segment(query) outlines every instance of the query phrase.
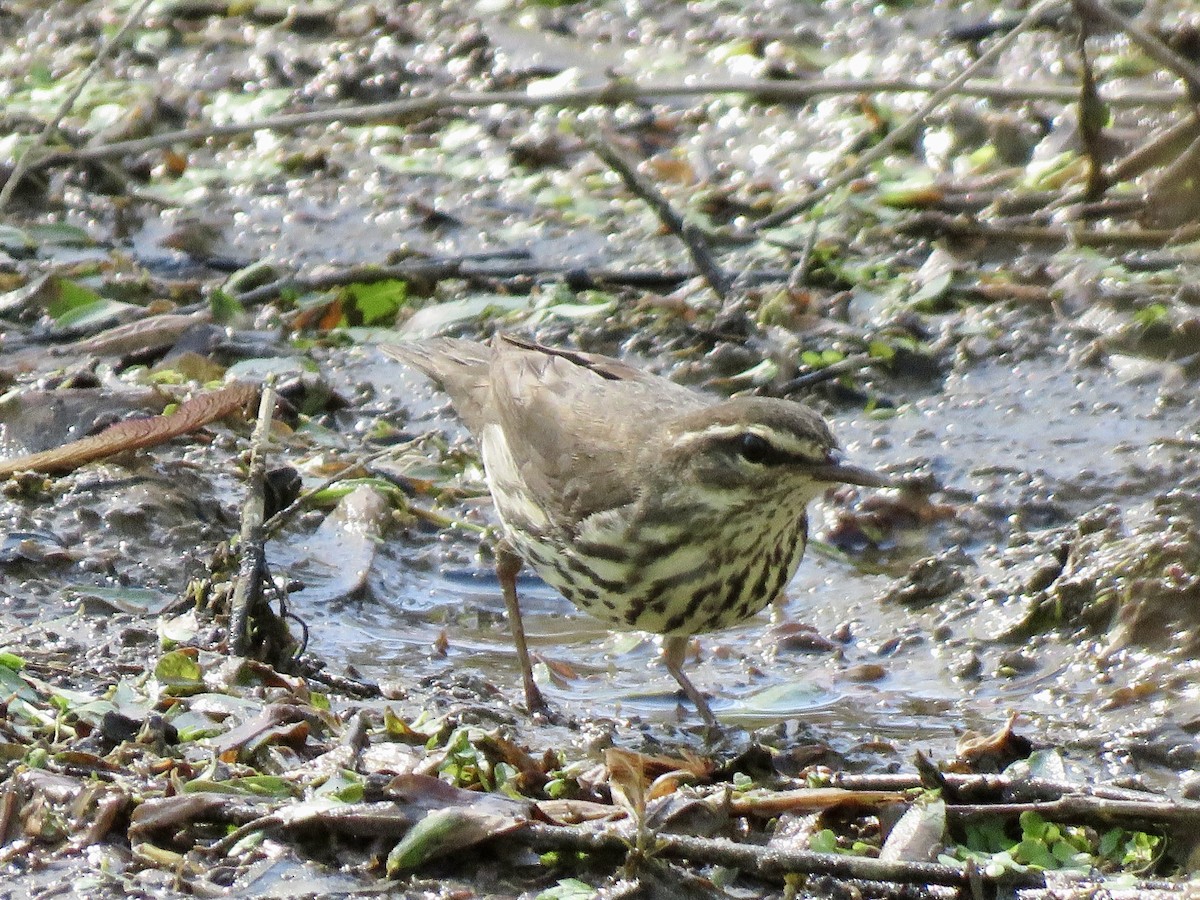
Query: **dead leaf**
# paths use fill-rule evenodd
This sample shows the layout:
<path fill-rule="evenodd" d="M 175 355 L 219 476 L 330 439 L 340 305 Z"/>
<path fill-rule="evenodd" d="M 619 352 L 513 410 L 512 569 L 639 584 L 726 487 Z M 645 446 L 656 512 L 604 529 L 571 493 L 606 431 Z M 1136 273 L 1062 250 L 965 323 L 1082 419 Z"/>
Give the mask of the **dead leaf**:
<path fill-rule="evenodd" d="M 196 396 L 184 403 L 172 414 L 118 422 L 98 434 L 45 451 L 0 462 L 0 478 L 6 478 L 23 471 L 62 473 L 71 471 L 89 462 L 109 457 L 115 454 L 157 445 L 178 436 L 189 433 L 246 407 L 258 394 L 257 386 L 240 382 L 235 382 L 217 391 Z"/>

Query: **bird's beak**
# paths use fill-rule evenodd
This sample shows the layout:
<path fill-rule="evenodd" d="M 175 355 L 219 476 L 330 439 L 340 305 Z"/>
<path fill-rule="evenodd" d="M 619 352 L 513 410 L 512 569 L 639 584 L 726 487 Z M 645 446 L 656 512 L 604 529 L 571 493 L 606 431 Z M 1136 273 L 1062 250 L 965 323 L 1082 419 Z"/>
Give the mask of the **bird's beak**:
<path fill-rule="evenodd" d="M 845 462 L 839 449 L 828 453 L 826 462 L 813 468 L 812 473 L 817 480 L 879 488 L 894 487 L 893 482 L 888 478 L 864 468 Z"/>

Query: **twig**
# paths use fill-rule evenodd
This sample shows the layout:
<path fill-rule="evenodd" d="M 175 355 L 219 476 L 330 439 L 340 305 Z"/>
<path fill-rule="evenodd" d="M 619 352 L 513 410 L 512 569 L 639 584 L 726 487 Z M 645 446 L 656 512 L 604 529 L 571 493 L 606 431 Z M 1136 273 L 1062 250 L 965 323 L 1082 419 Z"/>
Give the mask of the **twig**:
<path fill-rule="evenodd" d="M 355 283 L 373 283 L 386 280 L 435 283 L 451 279 L 491 283 L 504 282 L 510 290 L 517 291 L 524 282 L 558 280 L 575 290 L 620 286 L 647 289 L 669 288 L 696 277 L 698 273 L 695 269 L 632 269 L 573 267 L 550 264 L 501 262 L 495 263 L 470 260 L 421 260 L 387 266 L 356 266 L 310 275 L 291 274 L 235 295 L 240 303 L 249 306 L 271 301 L 288 292 L 303 293 L 324 291 Z M 786 282 L 791 271 L 782 269 L 750 269 L 738 275 L 739 282 L 750 284 Z"/>
<path fill-rule="evenodd" d="M 727 298 L 730 288 L 729 279 L 712 256 L 706 237 L 700 228 L 684 219 L 650 180 L 642 177 L 612 144 L 597 134 L 585 136 L 585 141 L 590 149 L 619 176 L 630 191 L 646 203 L 668 232 L 676 236 L 684 245 L 693 262 L 712 291 L 723 301 Z"/>
<path fill-rule="evenodd" d="M 957 804 L 947 806 L 947 816 L 956 820 L 967 820 L 993 816 L 1017 817 L 1026 812 L 1036 812 L 1048 821 L 1077 823 L 1093 825 L 1129 824 L 1182 828 L 1194 835 L 1200 827 L 1200 804 L 1162 798 L 1133 800 L 1077 795 L 1067 795 L 1054 800 L 971 805 Z"/>
<path fill-rule="evenodd" d="M 250 636 L 249 621 L 251 613 L 259 607 L 262 601 L 263 580 L 267 572 L 263 518 L 265 506 L 264 486 L 266 471 L 266 452 L 276 401 L 274 384 L 269 381 L 263 387 L 256 427 L 253 435 L 249 467 L 247 496 L 242 509 L 239 547 L 240 561 L 237 579 L 231 602 L 229 632 L 229 644 L 231 655 L 245 656 L 249 647 Z"/>
<path fill-rule="evenodd" d="M 869 368 L 879 364 L 882 360 L 867 353 L 851 354 L 843 359 L 807 373 L 792 378 L 779 389 L 782 394 L 790 393 L 819 383 L 837 378 L 843 375 Z"/>
<path fill-rule="evenodd" d="M 86 86 L 99 70 L 128 31 L 141 17 L 154 0 L 144 0 L 130 11 L 116 32 L 107 38 L 74 87 L 63 100 L 55 115 L 16 162 L 10 175 L 0 192 L 0 213 L 5 209 L 13 193 L 53 134 L 57 132 L 62 121 L 70 111 Z"/>
<path fill-rule="evenodd" d="M 398 122 L 451 109 L 480 108 L 495 105 L 523 108 L 614 106 L 653 99 L 742 94 L 763 102 L 803 103 L 820 96 L 942 92 L 949 84 L 913 78 L 788 81 L 747 79 L 694 84 L 678 82 L 624 82 L 543 94 L 520 91 L 452 91 L 376 104 L 364 104 L 277 115 L 246 123 L 231 123 L 185 128 L 146 137 L 50 153 L 31 163 L 37 169 L 92 160 L 116 158 L 180 144 L 197 144 L 213 137 L 232 137 L 264 130 L 288 132 L 312 125 L 361 125 L 385 121 Z M 1002 102 L 1044 101 L 1070 103 L 1077 99 L 1078 91 L 1072 86 L 1032 85 L 1017 87 L 991 79 L 975 79 L 954 86 L 957 93 Z M 1188 102 L 1176 91 L 1159 90 L 1123 93 L 1105 99 L 1110 105 L 1125 107 L 1176 107 Z"/>
<path fill-rule="evenodd" d="M 1158 38 L 1118 13 L 1100 0 L 1074 0 L 1077 8 L 1090 14 L 1116 30 L 1125 32 L 1131 40 L 1136 45 L 1156 62 L 1177 75 L 1184 81 L 1189 95 L 1193 103 L 1200 103 L 1200 68 L 1182 57 Z"/>
<path fill-rule="evenodd" d="M 937 108 L 951 96 L 958 94 L 973 75 L 991 63 L 1010 47 L 1020 35 L 1035 25 L 1040 15 L 1061 0 L 1042 0 L 1027 11 L 1018 25 L 999 40 L 961 73 L 938 90 L 907 120 L 888 134 L 847 169 L 796 201 L 754 223 L 753 230 L 758 231 L 779 225 L 851 183 L 876 162 L 883 159 L 901 143 L 909 139 Z"/>
<path fill-rule="evenodd" d="M 1188 116 L 1158 133 L 1106 169 L 1104 173 L 1104 181 L 1107 186 L 1132 179 L 1168 159 L 1175 159 L 1200 136 L 1200 125 L 1195 116 Z"/>
<path fill-rule="evenodd" d="M 1142 229 L 1135 231 L 1102 231 L 1068 226 L 1058 227 L 1031 225 L 985 224 L 960 216 L 947 216 L 927 211 L 901 227 L 905 233 L 1009 241 L 1019 243 L 1068 245 L 1094 247 L 1161 247 L 1168 244 L 1189 242 L 1200 238 L 1200 224 L 1178 229 Z"/>
<path fill-rule="evenodd" d="M 1055 781 L 1039 778 L 1015 778 L 1005 775 L 943 773 L 942 777 L 958 796 L 999 796 L 1012 801 L 1048 800 L 1077 795 L 1122 801 L 1153 802 L 1161 800 L 1161 795 L 1107 784 L 1088 784 Z M 829 785 L 851 791 L 900 791 L 924 788 L 920 777 L 917 773 L 873 774 L 835 773 L 829 780 Z"/>
<path fill-rule="evenodd" d="M 835 877 L 911 884 L 968 887 L 968 869 L 935 863 L 898 861 L 796 850 L 784 850 L 756 845 L 735 843 L 726 839 L 703 838 L 659 833 L 652 854 L 735 868 L 763 879 L 778 881 L 793 873 L 817 874 Z M 612 828 L 601 830 L 585 826 L 555 826 L 532 823 L 504 837 L 542 852 L 564 849 L 590 853 L 605 852 L 628 853 L 630 836 Z M 999 878 L 977 875 L 984 883 L 1036 887 L 1045 885 L 1041 874 L 1013 872 Z"/>
<path fill-rule="evenodd" d="M 1092 66 L 1087 50 L 1087 40 L 1089 36 L 1089 20 L 1083 15 L 1081 0 L 1074 0 L 1078 21 L 1077 48 L 1080 66 L 1080 96 L 1078 104 L 1078 122 L 1079 134 L 1088 169 L 1083 197 L 1087 201 L 1094 201 L 1103 195 L 1106 188 L 1102 174 L 1101 149 L 1101 136 L 1108 117 L 1108 110 L 1099 96 Z"/>

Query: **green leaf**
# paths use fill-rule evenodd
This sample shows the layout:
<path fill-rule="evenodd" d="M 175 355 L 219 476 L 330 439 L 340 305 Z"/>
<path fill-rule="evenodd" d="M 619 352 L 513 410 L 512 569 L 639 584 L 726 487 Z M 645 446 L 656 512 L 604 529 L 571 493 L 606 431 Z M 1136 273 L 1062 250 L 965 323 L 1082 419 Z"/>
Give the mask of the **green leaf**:
<path fill-rule="evenodd" d="M 37 244 L 26 231 L 11 225 L 0 224 L 0 249 L 10 253 L 20 255 L 36 249 Z"/>
<path fill-rule="evenodd" d="M 27 228 L 27 232 L 30 238 L 40 244 L 63 247 L 89 247 L 94 246 L 96 242 L 87 231 L 77 226 L 64 223 L 53 223 L 41 225 L 32 225 Z"/>
<path fill-rule="evenodd" d="M 56 278 L 54 282 L 54 298 L 50 301 L 47 312 L 61 325 L 63 317 L 77 310 L 105 302 L 99 294 L 73 280 Z"/>
<path fill-rule="evenodd" d="M 104 298 L 91 289 L 70 279 L 53 278 L 47 285 L 51 290 L 47 311 L 59 327 L 66 328 L 97 324 L 114 318 L 124 312 L 136 309 L 135 305 Z"/>
<path fill-rule="evenodd" d="M 837 839 L 836 835 L 832 829 L 824 829 L 817 832 L 810 837 L 809 844 L 810 849 L 815 852 L 826 853 L 836 853 L 838 849 Z"/>
<path fill-rule="evenodd" d="M 1013 858 L 1020 862 L 1045 869 L 1055 869 L 1059 867 L 1057 862 L 1051 854 L 1045 844 L 1035 840 L 1023 840 L 1012 852 Z"/>
<path fill-rule="evenodd" d="M 1041 840 L 1045 838 L 1048 830 L 1048 825 L 1044 819 L 1035 811 L 1028 811 L 1021 813 L 1019 819 L 1019 823 L 1022 829 L 1023 836 L 1028 839 Z"/>
<path fill-rule="evenodd" d="M 271 797 L 283 799 L 296 796 L 297 788 L 293 783 L 279 776 L 269 775 L 255 775 L 216 781 L 197 779 L 184 784 L 184 793 L 219 793 Z"/>
<path fill-rule="evenodd" d="M 417 823 L 392 850 L 387 857 L 386 870 L 389 876 L 415 869 L 428 860 L 445 853 L 448 847 L 456 846 L 451 837 L 462 825 L 467 817 L 461 809 L 444 808 L 432 811 Z"/>
<path fill-rule="evenodd" d="M 1122 845 L 1126 833 L 1121 828 L 1114 828 L 1104 833 L 1100 840 L 1098 847 L 1098 853 L 1102 856 L 1111 859 Z"/>
<path fill-rule="evenodd" d="M 361 777 L 352 771 L 343 769 L 331 776 L 314 792 L 314 796 L 332 798 L 345 803 L 352 803 L 361 801 L 365 794 L 365 787 Z"/>
<path fill-rule="evenodd" d="M 172 651 L 163 655 L 159 660 L 155 668 L 155 678 L 166 687 L 194 687 L 202 684 L 202 673 L 199 664 L 191 654 L 181 651 Z"/>
<path fill-rule="evenodd" d="M 344 290 L 353 309 L 357 310 L 364 325 L 390 324 L 394 322 L 396 314 L 407 300 L 407 283 L 401 280 L 390 279 L 368 283 L 357 283 L 346 286 Z"/>
<path fill-rule="evenodd" d="M 15 667 L 5 665 L 0 667 L 0 695 L 7 697 L 16 697 L 29 703 L 38 702 L 39 696 L 36 690 L 18 674 Z"/>
<path fill-rule="evenodd" d="M 871 358 L 889 361 L 895 357 L 896 351 L 894 347 L 882 341 L 872 341 L 868 347 L 868 353 Z"/>
<path fill-rule="evenodd" d="M 590 900 L 598 895 L 597 889 L 582 881 L 572 878 L 560 880 L 554 887 L 546 889 L 537 895 L 533 900 Z"/>
<path fill-rule="evenodd" d="M 226 291 L 218 288 L 212 292 L 209 303 L 214 322 L 221 324 L 230 323 L 245 314 L 245 308 L 233 295 Z"/>

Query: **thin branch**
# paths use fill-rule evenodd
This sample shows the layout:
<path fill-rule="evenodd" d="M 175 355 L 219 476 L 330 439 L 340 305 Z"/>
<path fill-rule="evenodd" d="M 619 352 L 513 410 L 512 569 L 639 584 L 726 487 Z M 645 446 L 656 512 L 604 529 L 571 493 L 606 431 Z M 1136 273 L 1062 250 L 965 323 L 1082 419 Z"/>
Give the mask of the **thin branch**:
<path fill-rule="evenodd" d="M 1136 800 L 1120 800 L 1093 796 L 1069 795 L 1053 800 L 970 805 L 966 804 L 947 805 L 947 816 L 958 821 L 998 816 L 1017 817 L 1026 812 L 1036 812 L 1048 821 L 1081 823 L 1095 826 L 1117 824 L 1146 827 L 1164 826 L 1182 829 L 1194 835 L 1200 827 L 1200 804 L 1174 801 L 1163 798 L 1155 798 Z"/>
<path fill-rule="evenodd" d="M 960 216 L 948 216 L 938 213 L 926 212 L 903 225 L 900 230 L 908 234 L 924 234 L 941 237 L 977 238 L 1022 243 L 1124 248 L 1155 247 L 1192 242 L 1200 238 L 1200 224 L 1177 229 L 1141 229 L 1134 231 L 1101 231 L 1085 228 L 1066 226 L 1059 227 L 1021 224 L 985 224 Z"/>
<path fill-rule="evenodd" d="M 823 382 L 839 378 L 843 375 L 861 371 L 882 364 L 883 360 L 868 353 L 861 353 L 848 355 L 843 359 L 807 373 L 796 376 L 781 386 L 780 393 L 785 395 Z"/>
<path fill-rule="evenodd" d="M 714 864 L 736 869 L 766 880 L 780 881 L 792 873 L 817 874 L 840 878 L 924 885 L 946 885 L 967 888 L 971 876 L 966 868 L 927 862 L 887 861 L 874 858 L 781 849 L 749 844 L 742 844 L 719 838 L 704 838 L 658 833 L 651 853 L 658 856 L 687 859 L 702 864 Z M 588 853 L 606 852 L 628 854 L 631 836 L 613 828 L 600 830 L 586 826 L 555 826 L 532 823 L 504 837 L 542 852 L 565 849 Z M 1040 874 L 1012 872 L 996 879 L 977 872 L 975 876 L 985 883 L 1033 887 L 1043 887 L 1044 879 Z"/>
<path fill-rule="evenodd" d="M 1103 175 L 1106 187 L 1137 177 L 1149 169 L 1175 159 L 1200 136 L 1200 124 L 1193 110 L 1193 114 L 1156 133 L 1124 157 L 1107 167 Z"/>
<path fill-rule="evenodd" d="M 1200 68 L 1182 57 L 1158 38 L 1118 13 L 1100 0 L 1075 0 L 1076 6 L 1113 28 L 1126 33 L 1134 44 L 1159 64 L 1175 74 L 1183 80 L 1193 103 L 1200 103 Z"/>
<path fill-rule="evenodd" d="M 649 179 L 643 178 L 612 144 L 598 135 L 590 135 L 584 138 L 589 148 L 622 179 L 629 191 L 646 203 L 668 232 L 676 236 L 684 245 L 693 262 L 713 292 L 723 301 L 727 298 L 730 288 L 729 279 L 713 257 L 706 237 L 700 228 L 686 221 L 671 205 L 665 197 Z"/>
<path fill-rule="evenodd" d="M 510 261 L 488 262 L 471 259 L 426 260 L 422 259 L 385 266 L 360 265 L 309 275 L 291 274 L 235 295 L 240 303 L 249 306 L 271 301 L 289 292 L 298 294 L 325 291 L 356 283 L 374 283 L 386 280 L 433 283 L 454 279 L 489 283 L 506 282 L 509 290 L 518 291 L 522 281 L 560 280 L 575 290 L 620 286 L 647 289 L 671 288 L 698 275 L 695 269 L 624 269 L 600 267 L 566 266 Z M 739 281 L 751 284 L 785 282 L 791 273 L 783 269 L 752 269 L 739 274 Z"/>
<path fill-rule="evenodd" d="M 153 0 L 144 0 L 130 11 L 116 32 L 105 41 L 74 87 L 63 100 L 54 117 L 45 127 L 17 161 L 7 181 L 0 191 L 0 213 L 5 209 L 15 190 L 52 136 L 56 133 L 62 121 L 70 111 L 86 86 L 96 74 L 131 27 L 140 19 Z"/>
<path fill-rule="evenodd" d="M 276 401 L 276 393 L 273 385 L 269 382 L 263 387 L 256 427 L 252 439 L 247 496 L 243 505 L 239 544 L 240 564 L 231 604 L 228 642 L 232 656 L 246 656 L 250 643 L 250 616 L 262 601 L 262 583 L 267 573 L 263 519 L 265 504 L 264 486 L 266 470 L 266 453 Z"/>
<path fill-rule="evenodd" d="M 976 73 L 993 62 L 1013 44 L 1020 35 L 1034 26 L 1041 14 L 1051 7 L 1058 4 L 1061 0 L 1042 0 L 1027 11 L 1019 24 L 958 75 L 938 90 L 911 116 L 860 157 L 853 165 L 798 200 L 754 223 L 753 230 L 758 231 L 780 225 L 849 184 L 890 153 L 900 144 L 909 139 L 937 108 L 952 96 L 962 93 L 963 88 Z"/>
<path fill-rule="evenodd" d="M 247 135 L 262 130 L 285 132 L 305 127 L 334 124 L 353 125 L 402 122 L 452 109 L 478 108 L 495 105 L 523 108 L 616 106 L 624 103 L 700 96 L 745 95 L 761 102 L 803 103 L 820 96 L 944 92 L 951 84 L 913 78 L 786 81 L 748 79 L 694 84 L 677 82 L 617 82 L 600 86 L 545 93 L 518 91 L 479 92 L 451 91 L 383 103 L 354 105 L 271 116 L 249 123 L 230 123 L 187 128 L 134 139 L 51 153 L 32 163 L 35 169 L 131 155 L 180 144 L 198 144 L 210 138 Z M 1078 98 L 1078 91 L 1072 86 L 1032 85 L 1017 87 L 990 79 L 976 79 L 954 84 L 952 92 L 1002 102 L 1044 101 L 1070 103 Z M 1109 105 L 1125 107 L 1177 107 L 1188 102 L 1178 91 L 1157 90 L 1119 94 L 1104 99 Z"/>

